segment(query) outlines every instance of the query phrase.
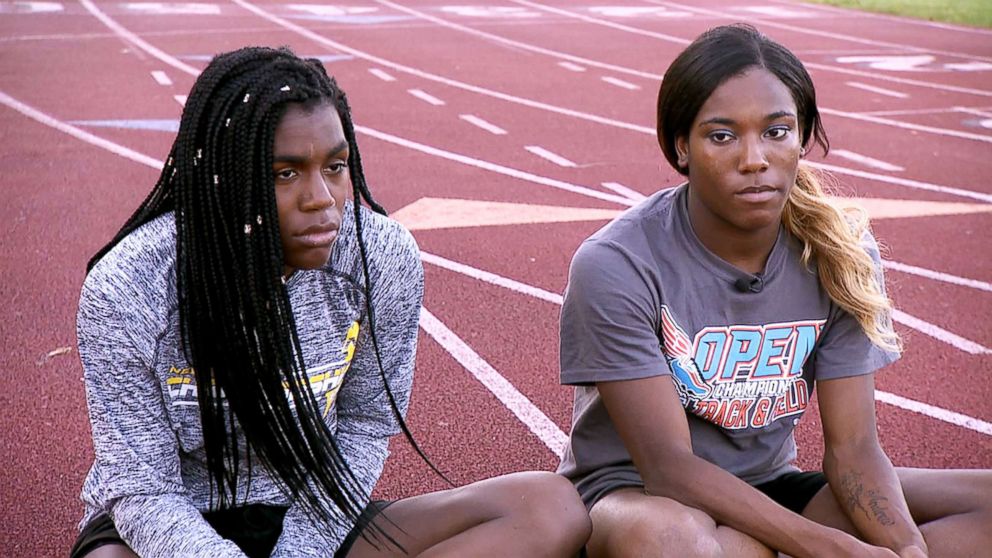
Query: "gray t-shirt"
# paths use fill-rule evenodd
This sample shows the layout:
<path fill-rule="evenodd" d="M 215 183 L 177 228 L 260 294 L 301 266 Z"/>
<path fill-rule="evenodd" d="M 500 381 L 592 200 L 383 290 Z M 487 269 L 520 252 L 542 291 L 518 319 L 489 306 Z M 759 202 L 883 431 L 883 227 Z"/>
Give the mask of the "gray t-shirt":
<path fill-rule="evenodd" d="M 180 347 L 176 277 L 174 216 L 170 212 L 136 229 L 99 261 L 84 281 L 77 319 L 77 331 L 96 457 L 81 492 L 86 509 L 81 526 L 100 513 L 109 513 L 123 539 L 143 558 L 191 556 L 244 557 L 233 543 L 220 538 L 200 514 L 210 509 L 211 498 L 194 375 Z M 367 495 L 374 488 L 388 453 L 388 438 L 398 431 L 372 348 L 364 302 L 363 279 L 350 202 L 328 266 L 321 269 L 296 271 L 288 280 L 287 287 L 311 387 L 342 453 Z M 378 339 L 386 375 L 402 412 L 406 412 L 411 386 L 423 289 L 423 271 L 416 242 L 398 223 L 363 209 L 363 230 L 368 252 Z M 317 525 L 278 488 L 273 476 L 254 459 L 250 485 L 243 456 L 236 502 L 290 506 L 273 557 L 331 557 L 352 526 L 341 520 Z"/>
<path fill-rule="evenodd" d="M 589 507 L 607 492 L 620 486 L 644 484 L 611 421 L 595 383 L 667 375 L 673 379 L 686 413 L 694 453 L 750 483 L 759 484 L 795 468 L 794 426 L 808 405 L 814 381 L 868 374 L 898 358 L 872 345 L 853 317 L 838 307 L 820 286 L 815 272 L 800 263 L 801 244 L 782 228 L 762 274 L 760 292 L 752 292 L 734 283 L 754 279 L 704 248 L 689 224 L 685 185 L 659 192 L 585 240 L 573 258 L 560 321 L 560 362 L 562 383 L 575 385 L 571 438 L 558 471 L 572 480 Z M 882 275 L 876 243 L 868 234 L 864 244 Z"/>

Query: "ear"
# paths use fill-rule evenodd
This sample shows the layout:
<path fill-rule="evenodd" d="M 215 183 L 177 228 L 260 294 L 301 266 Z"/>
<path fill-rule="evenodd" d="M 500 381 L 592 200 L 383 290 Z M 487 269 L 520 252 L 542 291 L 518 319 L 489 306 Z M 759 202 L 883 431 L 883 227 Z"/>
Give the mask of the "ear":
<path fill-rule="evenodd" d="M 687 168 L 689 161 L 689 145 L 688 138 L 681 136 L 676 138 L 675 145 L 677 156 L 677 163 L 680 168 Z"/>

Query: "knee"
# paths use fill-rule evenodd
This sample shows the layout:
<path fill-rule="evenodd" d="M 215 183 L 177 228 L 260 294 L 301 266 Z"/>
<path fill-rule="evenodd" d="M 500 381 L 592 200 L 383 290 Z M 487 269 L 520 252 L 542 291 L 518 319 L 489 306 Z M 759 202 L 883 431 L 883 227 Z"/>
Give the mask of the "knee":
<path fill-rule="evenodd" d="M 619 556 L 642 556 L 715 558 L 724 556 L 722 547 L 716 537 L 716 523 L 703 513 L 686 507 L 679 509 L 669 510 L 663 515 L 639 516 L 622 528 L 606 537 L 609 551 L 603 555 Z"/>
<path fill-rule="evenodd" d="M 583 503 L 571 482 L 559 475 L 548 472 L 530 472 L 519 474 L 510 498 L 505 501 L 508 507 L 507 513 L 516 517 L 515 523 L 524 522 L 528 530 L 546 548 L 558 548 L 565 552 L 577 552 L 588 540 L 592 527 L 591 521 Z"/>

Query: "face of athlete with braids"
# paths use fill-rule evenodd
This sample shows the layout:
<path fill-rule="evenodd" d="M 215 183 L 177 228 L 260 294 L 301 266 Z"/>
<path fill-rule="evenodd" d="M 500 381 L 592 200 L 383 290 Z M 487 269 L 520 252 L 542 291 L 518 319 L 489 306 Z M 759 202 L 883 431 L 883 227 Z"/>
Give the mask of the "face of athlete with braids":
<path fill-rule="evenodd" d="M 325 103 L 305 109 L 301 104 L 290 104 L 275 131 L 273 151 L 273 174 L 284 260 L 284 277 L 297 269 L 315 269 L 324 266 L 328 261 L 341 224 L 345 199 L 352 188 L 348 163 L 349 149 L 338 113 L 332 104 Z"/>

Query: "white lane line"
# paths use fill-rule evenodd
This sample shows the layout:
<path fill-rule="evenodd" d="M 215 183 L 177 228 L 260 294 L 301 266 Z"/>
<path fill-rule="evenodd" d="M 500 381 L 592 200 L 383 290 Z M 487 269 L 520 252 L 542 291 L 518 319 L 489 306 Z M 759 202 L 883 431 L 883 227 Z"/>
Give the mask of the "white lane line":
<path fill-rule="evenodd" d="M 577 167 L 576 163 L 564 157 L 554 153 L 539 146 L 525 146 L 526 150 L 531 153 L 563 167 Z"/>
<path fill-rule="evenodd" d="M 180 105 L 184 107 L 186 103 L 187 99 L 187 95 L 174 95 L 173 97 Z"/>
<path fill-rule="evenodd" d="M 992 135 L 981 134 L 977 134 L 950 129 L 934 127 L 895 120 L 874 116 L 865 115 L 864 113 L 852 113 L 824 107 L 820 107 L 819 111 L 823 114 L 828 114 L 856 120 L 900 128 L 910 130 L 926 132 L 944 136 L 973 140 L 988 143 L 992 143 Z"/>
<path fill-rule="evenodd" d="M 381 80 L 389 82 L 396 81 L 395 77 L 378 68 L 371 68 L 367 71 L 373 75 Z"/>
<path fill-rule="evenodd" d="M 828 38 L 873 46 L 898 49 L 903 51 L 933 53 L 972 60 L 992 61 L 992 58 L 960 52 L 940 50 L 865 38 L 789 24 L 758 17 L 735 14 L 731 18 L 751 22 L 761 27 L 774 27 L 792 32 Z M 726 18 L 728 14 L 703 8 L 688 6 L 668 1 L 646 0 L 652 3 L 675 7 L 689 11 Z"/>
<path fill-rule="evenodd" d="M 953 107 L 953 111 L 957 112 L 961 112 L 974 115 L 980 116 L 986 118 L 992 118 L 992 113 L 988 110 L 980 110 L 972 108 L 962 107 Z"/>
<path fill-rule="evenodd" d="M 264 19 L 272 22 L 318 43 L 402 72 L 465 90 L 517 104 L 619 128 L 631 130 L 650 135 L 655 135 L 655 129 L 547 104 L 494 91 L 425 72 L 374 56 L 328 39 L 296 24 L 273 15 L 243 0 L 231 0 L 236 4 Z M 968 190 L 856 170 L 822 163 L 808 163 L 813 167 L 832 172 L 892 184 L 970 198 L 992 203 L 992 195 Z M 148 52 L 194 76 L 198 75 L 198 70 L 185 65 L 177 66 L 182 63 L 161 51 L 156 49 Z M 91 8 L 100 15 L 102 21 L 111 23 L 125 33 L 130 33 L 93 7 Z M 553 187 L 575 187 L 574 185 L 553 181 L 559 184 Z M 140 48 L 155 48 L 143 42 L 137 43 Z"/>
<path fill-rule="evenodd" d="M 660 80 L 661 76 L 647 72 L 619 66 L 533 45 L 465 26 L 404 6 L 385 0 L 375 0 L 378 3 L 434 23 L 438 25 L 521 49 L 546 55 L 565 60 L 557 63 L 562 67 L 570 71 L 579 72 L 587 71 L 585 66 L 590 66 L 650 79 Z"/>
<path fill-rule="evenodd" d="M 908 94 L 865 84 L 857 82 L 847 81 L 845 84 L 852 87 L 887 96 L 906 99 L 910 96 Z"/>
<path fill-rule="evenodd" d="M 427 93 L 422 90 L 418 89 L 410 89 L 406 91 L 413 96 L 422 100 L 432 105 L 436 106 L 440 106 L 445 105 L 444 101 Z"/>
<path fill-rule="evenodd" d="M 886 392 L 876 390 L 875 395 L 876 400 L 907 410 L 988 435 L 992 436 L 992 423 L 962 414 Z"/>
<path fill-rule="evenodd" d="M 965 278 L 897 262 L 887 260 L 883 260 L 883 266 L 886 268 L 935 280 L 988 292 L 992 292 L 992 284 L 977 280 Z"/>
<path fill-rule="evenodd" d="M 640 202 L 648 198 L 645 195 L 621 184 L 616 182 L 601 182 L 602 186 L 614 191 L 623 196 L 635 202 Z"/>
<path fill-rule="evenodd" d="M 931 183 L 898 177 L 894 177 L 870 172 L 857 170 L 825 163 L 806 161 L 810 166 L 836 174 L 848 175 L 875 181 L 912 188 L 943 193 L 963 197 L 980 200 L 992 204 L 992 195 L 974 191 L 939 185 Z"/>
<path fill-rule="evenodd" d="M 7 106 L 32 119 L 92 145 L 102 148 L 128 159 L 153 168 L 161 170 L 163 166 L 161 162 L 153 158 L 110 141 L 106 140 L 69 124 L 63 122 L 27 105 L 0 91 L 0 103 Z"/>
<path fill-rule="evenodd" d="M 504 135 L 508 133 L 503 129 L 477 116 L 469 114 L 460 114 L 459 118 L 495 135 Z"/>
<path fill-rule="evenodd" d="M 362 126 L 356 125 L 355 130 L 366 135 L 397 145 L 470 166 L 538 184 L 575 193 L 589 197 L 615 203 L 626 206 L 634 206 L 634 202 L 624 197 L 606 193 L 586 187 L 559 180 L 538 175 L 460 154 L 451 152 Z"/>
<path fill-rule="evenodd" d="M 688 45 L 692 40 L 633 27 L 609 21 L 562 9 L 524 0 L 509 0 L 515 3 L 531 7 L 540 10 L 604 26 L 613 28 L 635 34 L 652 37 L 682 45 Z"/>
<path fill-rule="evenodd" d="M 421 252 L 423 261 L 501 287 L 559 305 L 563 304 L 563 299 L 561 295 L 507 278 L 435 255 Z M 928 416 L 932 418 L 992 436 L 992 425 L 979 419 L 899 396 L 887 392 L 875 390 L 875 398 L 879 401 Z"/>
<path fill-rule="evenodd" d="M 163 86 L 170 86 L 174 83 L 172 81 L 164 71 L 156 70 L 151 72 L 152 77 L 159 84 Z"/>
<path fill-rule="evenodd" d="M 160 50 L 142 39 L 122 26 L 99 10 L 90 0 L 79 0 L 86 10 L 88 11 L 116 34 L 128 42 L 153 56 L 157 59 L 175 68 L 192 75 L 198 75 L 199 71 Z"/>
<path fill-rule="evenodd" d="M 425 308 L 421 309 L 420 326 L 439 344 L 481 383 L 509 410 L 541 440 L 556 456 L 561 457 L 568 442 L 568 436 L 545 414 L 456 334 Z"/>
<path fill-rule="evenodd" d="M 905 24 L 918 25 L 960 32 L 992 35 L 992 30 L 968 27 L 946 23 L 923 20 L 912 18 L 888 15 L 879 13 L 859 11 L 831 6 L 817 5 L 806 2 L 797 5 L 807 9 L 826 11 L 848 17 L 880 19 Z M 797 6 L 796 2 L 792 0 L 768 0 L 775 3 Z"/>
<path fill-rule="evenodd" d="M 961 350 L 970 354 L 980 355 L 992 353 L 992 350 L 979 344 L 959 336 L 944 329 L 898 310 L 893 310 L 893 320 Z"/>
<path fill-rule="evenodd" d="M 642 88 L 635 84 L 616 78 L 609 76 L 604 76 L 600 79 L 607 83 L 629 90 L 638 90 Z"/>
<path fill-rule="evenodd" d="M 831 149 L 829 155 L 837 156 L 860 164 L 885 171 L 896 172 L 900 172 L 905 170 L 903 167 L 856 153 L 848 150 L 840 149 Z"/>

